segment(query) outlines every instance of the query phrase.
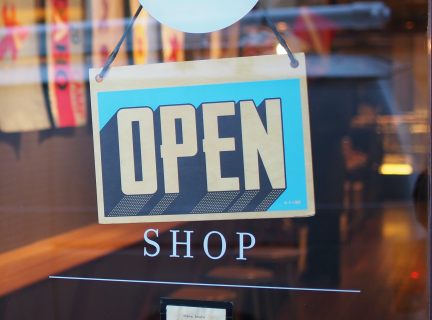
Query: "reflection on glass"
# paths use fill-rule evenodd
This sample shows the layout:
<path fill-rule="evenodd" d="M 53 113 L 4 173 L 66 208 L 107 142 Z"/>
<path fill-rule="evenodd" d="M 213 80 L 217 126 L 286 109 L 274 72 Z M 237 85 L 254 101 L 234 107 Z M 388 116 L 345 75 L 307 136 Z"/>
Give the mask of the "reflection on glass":
<path fill-rule="evenodd" d="M 234 319 L 428 319 L 427 215 L 429 211 L 430 95 L 429 79 L 430 61 L 430 40 L 427 35 L 428 1 L 349 2 L 334 0 L 261 0 L 261 4 L 293 51 L 306 53 L 316 208 L 316 216 L 310 218 L 154 224 L 98 225 L 97 219 L 91 123 L 85 123 L 90 110 L 83 85 L 90 67 L 102 67 L 139 3 L 131 0 L 39 1 L 18 0 L 13 3 L 0 2 L 0 39 L 0 319 L 159 319 L 159 298 L 164 297 L 234 301 Z M 261 11 L 255 8 L 240 21 L 224 29 L 206 34 L 182 33 L 162 25 L 143 11 L 122 47 L 114 65 L 172 62 L 286 53 L 263 18 Z M 319 289 L 315 291 L 261 289 L 226 287 L 48 279 L 52 275 L 93 278 Z M 203 250 L 203 240 L 208 233 L 216 230 L 226 238 L 226 254 L 219 260 L 209 259 Z M 172 258 L 172 234 L 169 230 L 191 230 L 191 259 L 184 259 L 185 247 L 179 246 L 179 258 Z M 143 233 L 150 228 L 159 229 L 160 254 L 153 258 L 143 255 Z M 255 235 L 256 245 L 245 253 L 246 261 L 238 260 L 239 239 L 236 231 Z M 209 255 L 218 256 L 221 248 L 220 238 L 211 236 L 208 240 Z M 75 94 L 64 104 L 58 87 L 70 87 Z M 362 293 L 324 292 L 320 289 L 356 289 Z M 70 78 L 56 78 L 52 71 L 63 69 Z M 72 108 L 87 100 L 84 109 Z"/>

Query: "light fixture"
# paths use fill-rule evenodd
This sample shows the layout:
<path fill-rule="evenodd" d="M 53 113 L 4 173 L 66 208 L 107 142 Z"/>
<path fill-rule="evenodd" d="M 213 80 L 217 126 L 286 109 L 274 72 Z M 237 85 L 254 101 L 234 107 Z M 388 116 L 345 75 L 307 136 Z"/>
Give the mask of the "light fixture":
<path fill-rule="evenodd" d="M 413 171 L 413 167 L 409 164 L 389 164 L 383 163 L 379 168 L 379 173 L 385 175 L 410 175 Z"/>

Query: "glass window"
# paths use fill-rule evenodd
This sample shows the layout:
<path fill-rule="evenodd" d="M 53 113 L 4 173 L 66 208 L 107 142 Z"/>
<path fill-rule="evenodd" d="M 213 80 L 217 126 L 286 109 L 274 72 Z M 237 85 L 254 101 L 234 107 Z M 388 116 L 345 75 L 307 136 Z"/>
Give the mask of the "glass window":
<path fill-rule="evenodd" d="M 380 2 L 329 0 L 262 0 L 241 19 L 220 30 L 201 33 L 181 32 L 163 23 L 151 6 L 142 9 L 110 67 L 287 54 L 266 19 L 266 15 L 294 53 L 305 52 L 315 207 L 315 215 L 309 217 L 244 219 L 230 220 L 99 224 L 95 171 L 95 161 L 89 69 L 104 66 L 140 5 L 138 0 L 16 0 L 0 2 L 0 221 L 0 319 L 160 319 L 161 298 L 233 302 L 233 319 L 429 319 L 428 255 L 430 248 L 428 239 L 430 202 L 430 35 L 428 31 L 430 7 L 426 0 L 388 0 Z M 189 25 L 188 9 L 178 11 L 178 23 Z M 176 136 L 176 144 L 182 143 L 184 133 Z M 176 129 L 184 132 L 177 116 Z M 222 157 L 222 167 L 232 160 Z M 220 137 L 227 138 L 230 134 L 221 130 Z M 191 180 L 199 178 L 191 168 Z M 151 74 L 156 80 L 165 75 Z M 174 199 L 166 199 L 167 208 Z"/>

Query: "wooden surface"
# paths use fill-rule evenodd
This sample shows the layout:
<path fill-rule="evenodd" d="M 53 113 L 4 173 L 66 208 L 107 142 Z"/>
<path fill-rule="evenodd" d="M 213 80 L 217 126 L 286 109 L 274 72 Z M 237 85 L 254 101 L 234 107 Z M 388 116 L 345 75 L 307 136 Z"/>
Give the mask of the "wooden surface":
<path fill-rule="evenodd" d="M 14 134 L 0 133 L 0 254 L 46 238 L 76 229 L 97 222 L 96 190 L 92 134 L 89 127 L 66 128 L 36 132 L 26 132 Z"/>
<path fill-rule="evenodd" d="M 24 287 L 45 279 L 50 276 L 92 260 L 101 257 L 121 248 L 131 245 L 142 240 L 144 231 L 151 228 L 158 229 L 160 234 L 180 224 L 179 222 L 173 222 L 169 223 L 136 224 L 118 225 L 104 225 L 94 224 L 43 240 L 0 254 L 0 297 Z"/>

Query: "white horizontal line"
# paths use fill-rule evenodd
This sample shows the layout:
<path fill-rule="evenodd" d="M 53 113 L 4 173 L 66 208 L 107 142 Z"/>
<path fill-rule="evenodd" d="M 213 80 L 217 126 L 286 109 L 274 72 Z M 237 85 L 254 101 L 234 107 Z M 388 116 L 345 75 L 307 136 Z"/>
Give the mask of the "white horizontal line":
<path fill-rule="evenodd" d="M 139 280 L 117 279 L 92 278 L 78 277 L 52 276 L 49 276 L 50 279 L 62 279 L 73 280 L 96 281 L 115 282 L 136 283 L 157 284 L 180 285 L 199 286 L 222 287 L 247 288 L 266 289 L 285 290 L 308 291 L 331 292 L 356 293 L 360 293 L 360 290 L 331 289 L 309 288 L 285 287 L 261 286 L 243 285 L 221 284 L 194 283 L 180 282 L 153 281 Z"/>

